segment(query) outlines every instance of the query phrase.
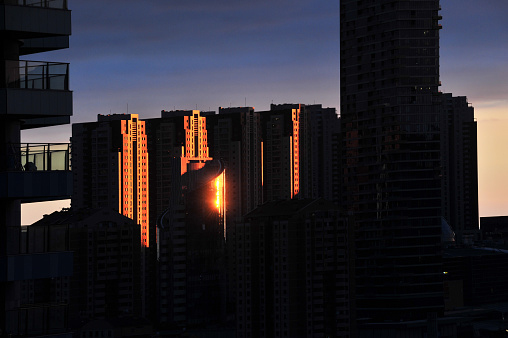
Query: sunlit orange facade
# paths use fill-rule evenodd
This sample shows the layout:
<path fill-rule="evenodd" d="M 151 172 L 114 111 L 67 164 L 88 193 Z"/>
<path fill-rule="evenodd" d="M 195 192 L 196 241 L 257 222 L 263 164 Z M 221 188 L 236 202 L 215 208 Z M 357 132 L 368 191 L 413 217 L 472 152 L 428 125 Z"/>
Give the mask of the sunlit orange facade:
<path fill-rule="evenodd" d="M 194 170 L 200 169 L 204 166 L 205 162 L 210 160 L 207 140 L 206 117 L 201 116 L 199 110 L 193 110 L 191 116 L 184 116 L 185 144 L 182 148 L 181 165 L 181 175 L 185 174 L 189 169 Z"/>
<path fill-rule="evenodd" d="M 226 179 L 225 170 L 223 170 L 220 175 L 216 177 L 214 181 L 211 182 L 212 186 L 216 190 L 215 199 L 215 206 L 219 214 L 219 218 L 223 221 L 224 236 L 226 237 L 226 216 L 225 218 L 226 212 Z"/>
<path fill-rule="evenodd" d="M 299 116 L 301 111 L 301 107 L 297 109 L 292 109 L 292 124 L 293 128 L 292 137 L 290 137 L 290 141 L 292 149 L 292 153 L 290 158 L 292 175 L 292 198 L 299 193 L 300 173 L 300 169 L 299 132 Z"/>
<path fill-rule="evenodd" d="M 148 185 L 148 163 L 147 140 L 144 121 L 139 121 L 137 114 L 132 114 L 130 120 L 121 120 L 122 149 L 119 153 L 120 161 L 119 170 L 119 209 L 123 215 L 135 220 L 141 227 L 141 242 L 145 247 L 149 247 L 149 231 L 148 222 L 149 208 Z"/>

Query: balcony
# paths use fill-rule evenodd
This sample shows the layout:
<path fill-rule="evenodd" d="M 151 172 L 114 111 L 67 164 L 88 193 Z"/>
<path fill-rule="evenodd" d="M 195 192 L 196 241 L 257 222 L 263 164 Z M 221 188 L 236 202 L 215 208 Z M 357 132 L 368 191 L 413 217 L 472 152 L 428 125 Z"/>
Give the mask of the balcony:
<path fill-rule="evenodd" d="M 69 90 L 69 63 L 29 61 L 7 61 L 6 62 L 6 76 L 5 83 L 7 88 L 31 89 L 52 90 Z"/>
<path fill-rule="evenodd" d="M 59 143 L 55 144 L 8 144 L 4 152 L 5 160 L 3 172 L 0 173 L 0 198 L 15 198 L 20 199 L 24 202 L 46 201 L 70 198 L 72 190 L 72 175 L 70 171 L 70 144 L 66 143 Z"/>
<path fill-rule="evenodd" d="M 5 32 L 13 37 L 25 40 L 29 40 L 33 39 L 41 41 L 45 38 L 59 36 L 68 38 L 71 33 L 71 12 L 67 8 L 67 0 L 0 0 L 0 30 Z M 52 50 L 51 47 L 46 50 Z"/>
<path fill-rule="evenodd" d="M 26 125 L 22 125 L 22 129 L 66 123 L 68 123 L 69 119 L 72 114 L 72 93 L 69 89 L 69 63 L 28 61 L 20 61 L 6 60 L 4 64 L 4 79 L 0 79 L 0 88 L 0 102 L 4 101 L 7 104 L 0 106 L 0 114 L 13 115 L 20 119 L 27 119 Z M 32 123 L 30 119 L 37 119 Z M 46 123 L 40 119 L 47 119 Z"/>

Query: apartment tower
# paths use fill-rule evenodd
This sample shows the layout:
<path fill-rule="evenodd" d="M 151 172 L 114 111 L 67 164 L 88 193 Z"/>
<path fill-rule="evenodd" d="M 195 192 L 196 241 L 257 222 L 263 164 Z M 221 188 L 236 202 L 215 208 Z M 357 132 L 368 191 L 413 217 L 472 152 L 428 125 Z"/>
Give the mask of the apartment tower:
<path fill-rule="evenodd" d="M 98 122 L 73 124 L 72 139 L 72 145 L 74 152 L 72 159 L 74 190 L 71 204 L 73 208 L 96 208 L 107 207 L 117 211 L 123 215 L 132 219 L 140 226 L 141 240 L 143 247 L 149 247 L 155 237 L 151 239 L 148 222 L 149 216 L 148 166 L 147 140 L 144 121 L 139 121 L 137 114 L 124 114 L 102 115 L 98 114 Z"/>
<path fill-rule="evenodd" d="M 441 158 L 440 154 L 441 116 L 441 96 L 439 90 L 439 15 L 440 5 L 438 0 L 421 1 L 415 0 L 340 0 L 341 119 L 343 138 L 343 202 L 356 234 L 356 285 L 358 317 L 360 322 L 401 321 L 433 318 L 443 311 L 442 281 L 442 260 L 440 250 L 441 222 Z"/>

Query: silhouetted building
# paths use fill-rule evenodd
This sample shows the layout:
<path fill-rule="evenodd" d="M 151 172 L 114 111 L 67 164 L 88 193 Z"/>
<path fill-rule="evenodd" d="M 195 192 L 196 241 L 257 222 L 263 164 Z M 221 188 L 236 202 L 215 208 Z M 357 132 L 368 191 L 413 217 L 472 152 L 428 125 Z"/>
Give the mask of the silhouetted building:
<path fill-rule="evenodd" d="M 323 198 L 329 201 L 332 201 L 338 205 L 340 204 L 340 180 L 341 176 L 338 164 L 340 157 L 339 137 L 340 133 L 340 121 L 337 116 L 335 108 L 323 108 L 321 104 L 315 104 L 302 106 L 302 112 L 300 118 L 300 152 L 301 156 L 300 165 L 301 171 L 300 178 L 301 196 L 305 198 Z M 276 109 L 277 105 L 272 105 L 272 110 Z"/>
<path fill-rule="evenodd" d="M 442 112 L 439 75 L 439 1 L 396 1 L 388 0 L 372 1 L 340 0 L 341 121 L 343 138 L 343 203 L 349 216 L 350 225 L 356 229 L 356 278 L 358 317 L 363 322 L 411 320 L 433 318 L 443 311 L 441 240 L 441 140 Z"/>
<path fill-rule="evenodd" d="M 445 303 L 447 310 L 451 310 L 465 306 L 476 306 L 486 304 L 491 304 L 504 302 L 508 302 L 508 290 L 505 282 L 508 277 L 508 250 L 484 247 L 477 248 L 449 248 L 445 250 L 443 255 L 444 263 L 445 297 Z"/>
<path fill-rule="evenodd" d="M 339 215 L 338 208 L 333 204 L 322 199 L 295 199 L 283 201 L 268 202 L 246 215 L 243 223 L 237 225 L 236 255 L 237 259 L 237 337 L 347 337 L 354 336 L 354 330 L 351 326 L 353 317 L 351 313 L 351 290 L 350 269 L 351 249 L 347 224 Z"/>
<path fill-rule="evenodd" d="M 183 329 L 219 327 L 226 322 L 226 302 L 227 282 L 226 278 L 224 224 L 225 213 L 224 194 L 225 171 L 221 161 L 208 161 L 203 168 L 190 170 L 181 176 L 173 179 L 173 189 L 178 189 L 174 183 L 180 181 L 181 185 L 175 201 L 171 200 L 167 208 L 160 216 L 157 222 L 158 237 L 158 321 L 161 328 Z"/>
<path fill-rule="evenodd" d="M 0 4 L 1 17 L 0 74 L 0 264 L 0 331 L 2 336 L 16 337 L 20 336 L 27 337 L 43 335 L 64 336 L 68 335 L 66 314 L 68 309 L 65 295 L 58 297 L 50 293 L 72 273 L 72 254 L 64 246 L 56 245 L 57 239 L 49 237 L 43 238 L 33 237 L 29 244 L 28 239 L 32 233 L 21 227 L 21 203 L 38 201 L 45 201 L 69 198 L 72 191 L 68 144 L 22 144 L 20 137 L 21 130 L 67 124 L 72 114 L 72 93 L 69 89 L 69 65 L 65 63 L 19 60 L 25 55 L 67 48 L 71 29 L 71 14 L 66 1 L 49 2 L 15 1 L 2 0 Z"/>
<path fill-rule="evenodd" d="M 470 242 L 474 239 L 479 239 L 478 181 L 477 148 L 477 123 L 474 118 L 474 109 L 464 96 L 454 97 L 450 94 L 442 94 L 446 127 L 444 127 L 442 143 L 443 147 L 442 153 L 443 159 L 443 178 L 442 182 L 443 190 L 443 215 L 455 232 L 457 242 L 461 244 Z"/>
<path fill-rule="evenodd" d="M 261 129 L 259 113 L 255 112 L 253 107 L 243 107 L 227 108 L 219 107 L 219 114 L 207 114 L 207 120 L 208 138 L 211 156 L 216 159 L 220 159 L 224 164 L 227 173 L 226 178 L 225 202 L 227 207 L 226 220 L 226 247 L 229 285 L 227 293 L 229 312 L 234 314 L 236 305 L 235 294 L 236 279 L 235 234 L 236 223 L 241 222 L 241 217 L 260 205 L 262 200 L 261 177 Z"/>
<path fill-rule="evenodd" d="M 66 229 L 65 236 L 60 236 L 61 240 L 68 245 L 68 249 L 74 252 L 74 270 L 71 279 L 64 281 L 68 287 L 69 311 L 68 315 L 71 326 L 75 329 L 79 329 L 84 324 L 97 319 L 138 318 L 143 317 L 143 296 L 142 283 L 144 279 L 144 267 L 141 254 L 142 248 L 139 227 L 132 219 L 126 217 L 111 209 L 93 209 L 67 210 L 50 214 L 29 227 L 29 231 L 49 231 L 54 233 L 59 230 Z"/>
<path fill-rule="evenodd" d="M 480 217 L 480 225 L 482 236 L 484 240 L 497 245 L 508 245 L 508 216 L 493 216 L 489 217 Z"/>
<path fill-rule="evenodd" d="M 197 328 L 204 328 L 220 325 L 226 321 L 226 289 L 225 232 L 226 206 L 225 202 L 226 172 L 221 161 L 214 160 L 209 156 L 206 118 L 197 109 L 188 111 L 162 111 L 161 118 L 146 120 L 149 140 L 151 187 L 154 204 L 152 210 L 156 210 L 158 217 L 154 220 L 157 225 L 157 320 L 160 327 L 178 330 Z"/>

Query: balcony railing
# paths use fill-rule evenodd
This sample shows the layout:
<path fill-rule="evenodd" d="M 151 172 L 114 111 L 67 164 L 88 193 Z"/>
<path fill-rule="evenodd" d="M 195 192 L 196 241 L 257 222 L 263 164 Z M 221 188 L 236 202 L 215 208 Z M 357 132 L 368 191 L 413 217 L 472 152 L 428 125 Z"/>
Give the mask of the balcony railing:
<path fill-rule="evenodd" d="M 5 83 L 7 88 L 35 89 L 54 90 L 69 90 L 69 64 L 67 63 L 28 61 L 15 61 L 7 60 L 5 65 L 6 73 Z"/>
<path fill-rule="evenodd" d="M 8 170 L 19 171 L 43 171 L 66 170 L 70 170 L 70 143 L 55 143 L 47 144 L 23 143 L 21 144 L 10 144 L 8 150 L 9 158 Z"/>
<path fill-rule="evenodd" d="M 67 9 L 67 0 L 0 0 L 0 4 L 16 5 L 27 6 L 39 7 L 48 8 L 63 9 Z"/>

